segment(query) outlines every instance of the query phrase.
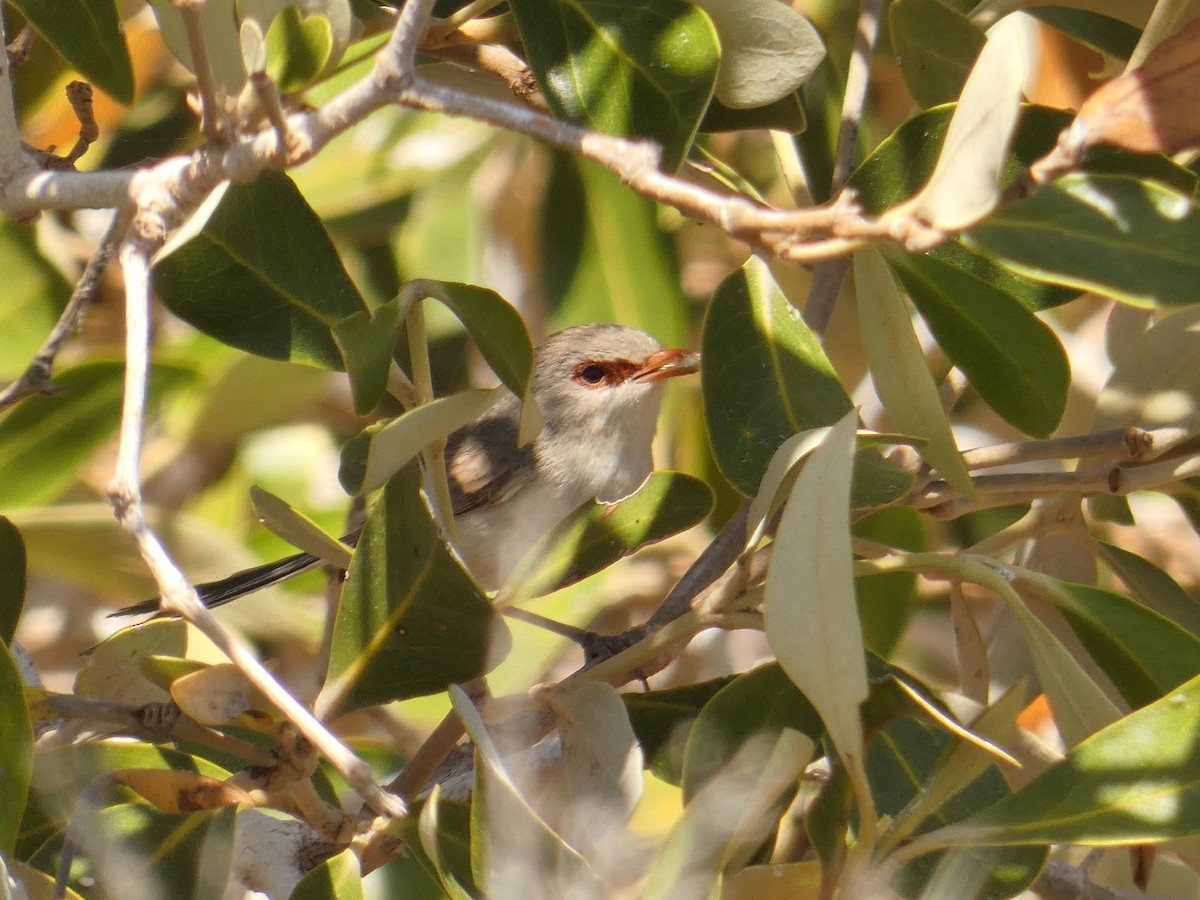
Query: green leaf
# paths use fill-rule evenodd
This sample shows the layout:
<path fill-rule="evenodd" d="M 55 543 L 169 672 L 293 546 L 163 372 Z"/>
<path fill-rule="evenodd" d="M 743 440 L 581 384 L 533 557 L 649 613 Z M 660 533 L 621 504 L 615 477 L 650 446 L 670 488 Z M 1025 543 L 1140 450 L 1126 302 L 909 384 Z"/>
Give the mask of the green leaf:
<path fill-rule="evenodd" d="M 678 786 L 681 782 L 686 742 L 691 729 L 703 706 L 719 691 L 733 679 L 730 675 L 717 679 L 665 689 L 621 694 L 633 729 L 642 747 L 648 768 L 662 781 Z"/>
<path fill-rule="evenodd" d="M 1200 834 L 1200 746 L 1195 738 L 1200 731 L 1200 678 L 1195 678 L 1153 704 L 1136 711 L 1077 745 L 1062 759 L 1019 790 L 969 818 L 916 839 L 906 850 L 912 856 L 949 846 L 1066 843 L 1088 846 L 1110 846 L 1155 842 Z"/>
<path fill-rule="evenodd" d="M 419 492 L 419 476 L 414 465 L 393 476 L 371 510 L 351 564 L 334 626 L 330 659 L 325 685 L 316 705 L 324 717 L 394 700 L 433 693 L 483 674 L 503 656 L 508 640 L 507 630 L 498 621 L 486 596 L 447 549 Z"/>
<path fill-rule="evenodd" d="M 0 298 L 0 378 L 7 380 L 17 377 L 24 369 L 49 333 L 71 293 L 71 288 L 60 272 L 41 255 L 36 244 L 35 229 L 6 221 L 0 223 L 0 271 L 4 272 L 5 290 Z"/>
<path fill-rule="evenodd" d="M 29 711 L 26 705 L 20 673 L 6 643 L 0 646 L 0 777 L 0 849 L 7 858 L 13 858 L 19 827 L 26 805 L 32 778 L 33 741 L 34 737 Z"/>
<path fill-rule="evenodd" d="M 728 758 L 725 766 L 699 790 L 686 806 L 682 818 L 665 840 L 652 868 L 642 896 L 645 900 L 701 900 L 710 897 L 723 871 L 738 871 L 776 827 L 783 805 L 782 798 L 792 792 L 815 748 L 807 736 L 786 727 L 781 730 L 753 734 Z"/>
<path fill-rule="evenodd" d="M 585 859 L 561 838 L 530 805 L 510 774 L 505 760 L 471 701 L 459 686 L 451 685 L 450 695 L 453 706 L 475 745 L 475 783 L 472 795 L 471 828 L 471 854 L 476 883 L 485 885 L 489 894 L 495 896 L 561 896 L 568 893 L 583 900 L 605 896 L 602 884 Z"/>
<path fill-rule="evenodd" d="M 816 711 L 777 663 L 770 663 L 738 676 L 726 684 L 704 705 L 689 732 L 685 752 L 683 774 L 681 785 L 686 803 L 715 776 L 740 745 L 755 734 L 762 732 L 778 733 L 787 728 L 809 737 L 815 746 L 825 732 Z"/>
<path fill-rule="evenodd" d="M 417 840 L 407 837 L 408 846 L 413 853 L 423 855 L 435 872 L 441 887 L 450 900 L 470 900 L 478 894 L 466 888 L 474 888 L 470 862 L 470 811 L 464 806 L 441 800 L 441 784 L 434 783 L 430 794 L 421 807 L 417 824 Z M 397 825 L 410 832 L 412 816 Z"/>
<path fill-rule="evenodd" d="M 330 331 L 337 322 L 367 309 L 319 219 L 286 174 L 268 171 L 247 185 L 230 185 L 198 232 L 181 235 L 187 242 L 173 243 L 155 263 L 155 284 L 161 299 L 173 313 L 200 330 L 228 344 L 258 355 L 338 369 L 344 364 Z"/>
<path fill-rule="evenodd" d="M 516 603 L 553 592 L 582 580 L 642 548 L 699 524 L 711 511 L 713 499 L 712 491 L 703 481 L 679 472 L 657 471 L 633 494 L 614 503 L 590 501 L 571 514 L 542 537 L 517 565 L 502 592 L 509 603 Z"/>
<path fill-rule="evenodd" d="M 615 175 L 593 163 L 561 155 L 555 156 L 542 210 L 543 284 L 553 328 L 595 321 L 618 322 L 637 327 L 655 336 L 665 346 L 679 346 L 687 339 L 686 305 L 673 248 L 659 227 L 655 204 L 629 190 Z M 642 302 L 648 297 L 654 298 L 654 303 Z"/>
<path fill-rule="evenodd" d="M 13 0 L 13 4 L 69 65 L 91 82 L 125 105 L 133 103 L 135 87 L 130 54 L 123 35 L 117 10 L 112 0 Z"/>
<path fill-rule="evenodd" d="M 912 95 L 923 108 L 957 100 L 975 59 L 986 42 L 983 33 L 961 12 L 937 0 L 898 0 L 888 8 L 893 51 L 900 63 L 902 73 Z"/>
<path fill-rule="evenodd" d="M 1141 30 L 1126 22 L 1099 13 L 1081 9 L 1072 9 L 1064 7 L 1047 6 L 1028 9 L 1027 13 L 1045 24 L 1067 35 L 1085 46 L 1118 60 L 1128 61 L 1141 35 Z"/>
<path fill-rule="evenodd" d="M 1009 295 L 992 284 L 931 256 L 889 254 L 888 258 L 925 321 L 951 360 L 964 372 L 977 392 L 1001 417 L 1025 433 L 1037 437 L 1048 437 L 1057 426 L 1065 408 L 1071 373 L 1065 351 L 1053 331 Z"/>
<path fill-rule="evenodd" d="M 332 28 L 328 19 L 320 15 L 304 16 L 298 7 L 289 5 L 276 16 L 266 34 L 268 58 L 267 72 L 274 80 L 280 91 L 287 93 L 297 91 L 307 86 L 324 70 L 333 50 Z"/>
<path fill-rule="evenodd" d="M 1128 587 L 1139 600 L 1151 609 L 1179 625 L 1194 635 L 1200 636 L 1200 602 L 1185 590 L 1166 572 L 1144 558 L 1120 547 L 1097 540 L 1095 544 L 1101 559 Z"/>
<path fill-rule="evenodd" d="M 702 342 L 701 382 L 705 419 L 715 460 L 722 474 L 744 495 L 757 495 L 773 456 L 792 435 L 835 422 L 853 406 L 817 340 L 779 288 L 765 262 L 753 257 L 720 284 L 706 313 Z M 856 459 L 853 496 L 856 508 L 881 505 L 907 492 L 912 486 L 912 477 L 884 461 L 876 449 L 861 450 Z"/>
<path fill-rule="evenodd" d="M 931 374 L 910 321 L 908 309 L 879 251 L 868 248 L 854 254 L 854 271 L 860 331 L 876 391 L 893 422 L 901 431 L 924 438 L 929 443 L 921 449 L 922 455 L 948 483 L 968 497 L 975 496 L 974 486 L 957 447 Z"/>
<path fill-rule="evenodd" d="M 332 335 L 341 353 L 346 370 L 349 374 L 354 396 L 355 412 L 360 415 L 366 415 L 382 400 L 386 390 L 387 380 L 403 318 L 403 311 L 397 299 L 381 305 L 371 312 L 358 311 L 332 325 Z"/>
<path fill-rule="evenodd" d="M 1002 258 L 1005 263 L 1028 277 L 1099 293 L 1130 304 L 1150 307 L 1200 302 L 1200 261 L 1192 251 L 1200 239 L 1200 214 L 1191 198 L 1155 182 L 1119 175 L 1091 175 L 1073 172 L 1038 190 L 1032 197 L 998 212 L 974 227 L 964 236 L 970 246 Z"/>
<path fill-rule="evenodd" d="M 1091 656 L 1131 705 L 1136 708 L 1156 700 L 1177 686 L 1200 673 L 1200 640 L 1173 622 L 1124 595 L 1087 585 L 1039 578 L 1028 582 L 1032 588 L 1055 604 Z"/>
<path fill-rule="evenodd" d="M 289 900 L 360 900 L 363 896 L 362 876 L 358 858 L 352 850 L 346 849 L 308 871 L 289 895 Z"/>
<path fill-rule="evenodd" d="M 941 730 L 925 722 L 903 719 L 891 724 L 869 747 L 867 753 L 867 773 L 880 814 L 898 817 L 930 783 L 955 740 Z M 1011 897 L 1025 889 L 1039 873 L 1048 852 L 1045 848 L 1009 847 L 999 846 L 994 849 L 978 849 L 970 859 L 972 890 L 963 890 L 949 896 L 993 900 Z M 964 818 L 1001 800 L 1010 793 L 1007 781 L 995 765 L 989 765 L 985 771 L 940 805 L 918 828 L 918 834 Z M 903 897 L 946 896 L 922 893 L 941 859 L 933 858 L 916 860 L 903 867 L 892 882 Z"/>
<path fill-rule="evenodd" d="M 423 404 L 393 419 L 383 420 L 367 427 L 342 447 L 339 480 L 348 493 L 355 495 L 367 494 L 380 487 L 434 441 L 441 440 L 478 417 L 495 403 L 498 389 L 465 391 Z"/>
<path fill-rule="evenodd" d="M 894 572 L 855 578 L 855 589 L 865 648 L 886 659 L 893 653 L 913 615 L 917 576 L 910 572 Z M 854 524 L 852 531 L 854 535 L 904 550 L 918 552 L 925 549 L 927 541 L 922 517 L 916 509 L 891 507 L 879 510 Z"/>
<path fill-rule="evenodd" d="M 867 674 L 854 590 L 849 526 L 851 473 L 854 455 L 856 413 L 847 413 L 806 461 L 793 487 L 778 528 L 766 580 L 763 604 L 765 632 L 780 665 L 818 711 L 831 740 L 845 760 L 861 760 L 862 731 L 859 706 L 868 696 Z"/>
<path fill-rule="evenodd" d="M 515 0 L 511 4 L 534 73 L 551 109 L 561 118 L 590 129 L 624 136 L 653 138 L 664 146 L 663 167 L 672 172 L 682 163 L 715 87 L 720 53 L 716 33 L 707 16 L 694 5 L 678 0 Z"/>
<path fill-rule="evenodd" d="M 794 9 L 775 0 L 699 0 L 696 4 L 708 14 L 719 36 L 721 58 L 716 87 L 716 98 L 732 109 L 758 108 L 777 101 L 793 92 L 810 77 L 826 55 L 825 47 L 818 32 L 808 20 Z"/>
<path fill-rule="evenodd" d="M 25 600 L 27 565 L 25 545 L 20 532 L 9 519 L 0 515 L 0 641 L 6 645 L 10 644 L 19 621 Z"/>
<path fill-rule="evenodd" d="M 56 396 L 37 396 L 27 399 L 0 419 L 0 508 L 24 506 L 56 497 L 75 480 L 79 468 L 115 431 L 119 422 L 123 392 L 124 366 L 118 361 L 93 361 L 62 371 L 55 380 L 62 393 Z M 153 365 L 149 385 L 151 402 L 161 400 L 166 394 L 192 382 L 194 374 L 191 369 L 166 365 Z"/>

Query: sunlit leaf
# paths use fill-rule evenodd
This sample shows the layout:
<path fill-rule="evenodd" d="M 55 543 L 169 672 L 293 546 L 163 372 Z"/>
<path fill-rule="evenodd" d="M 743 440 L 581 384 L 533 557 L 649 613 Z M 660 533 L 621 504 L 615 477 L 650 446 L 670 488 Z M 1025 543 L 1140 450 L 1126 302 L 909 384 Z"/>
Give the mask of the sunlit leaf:
<path fill-rule="evenodd" d="M 939 0 L 898 0 L 889 6 L 888 12 L 893 49 L 910 92 L 921 106 L 929 107 L 957 99 L 978 54 L 985 42 L 984 34 L 962 13 Z"/>
<path fill-rule="evenodd" d="M 13 0 L 13 4 L 73 69 L 123 104 L 130 105 L 134 98 L 134 80 L 130 54 L 122 32 L 118 11 L 112 0 Z"/>
<path fill-rule="evenodd" d="M 559 117 L 588 128 L 619 135 L 654 138 L 664 146 L 663 168 L 674 171 L 684 159 L 715 86 L 720 53 L 716 33 L 708 17 L 692 4 L 676 0 L 516 0 L 511 3 L 532 68 L 549 105 Z"/>
<path fill-rule="evenodd" d="M 267 72 L 282 92 L 294 92 L 306 86 L 317 77 L 325 67 L 333 51 L 332 27 L 328 19 L 320 15 L 304 16 L 297 6 L 286 6 L 275 18 L 266 33 L 268 56 Z"/>
<path fill-rule="evenodd" d="M 351 849 L 346 849 L 321 863 L 307 872 L 289 896 L 289 900 L 360 900 L 363 896 L 362 874 L 358 858 Z"/>

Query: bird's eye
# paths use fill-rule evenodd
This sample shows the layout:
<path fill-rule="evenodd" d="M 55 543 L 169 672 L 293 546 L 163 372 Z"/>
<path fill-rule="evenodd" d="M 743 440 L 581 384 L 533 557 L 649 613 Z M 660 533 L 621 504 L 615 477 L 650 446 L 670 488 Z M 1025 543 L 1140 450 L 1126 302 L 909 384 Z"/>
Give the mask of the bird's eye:
<path fill-rule="evenodd" d="M 595 363 L 590 363 L 580 366 L 576 371 L 576 380 L 584 384 L 592 386 L 601 384 L 605 379 L 608 374 L 603 366 Z"/>

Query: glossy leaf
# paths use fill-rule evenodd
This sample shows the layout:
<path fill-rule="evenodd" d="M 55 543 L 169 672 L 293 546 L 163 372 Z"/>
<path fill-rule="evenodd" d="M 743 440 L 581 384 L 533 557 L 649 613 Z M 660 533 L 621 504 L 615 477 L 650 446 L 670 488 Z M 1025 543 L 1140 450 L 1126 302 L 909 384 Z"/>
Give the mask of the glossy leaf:
<path fill-rule="evenodd" d="M 362 876 L 358 858 L 352 850 L 346 849 L 309 870 L 295 887 L 289 896 L 289 900 L 361 900 L 363 893 Z"/>
<path fill-rule="evenodd" d="M 0 515 L 0 643 L 11 644 L 25 601 L 27 566 L 25 545 L 20 532 L 9 519 Z"/>
<path fill-rule="evenodd" d="M 692 727 L 702 708 L 715 694 L 732 681 L 732 677 L 725 677 L 688 685 L 644 692 L 630 692 L 621 694 L 633 729 L 641 746 L 649 769 L 659 779 L 673 785 L 681 784 L 686 743 Z"/>
<path fill-rule="evenodd" d="M 1064 412 L 1070 380 L 1070 367 L 1064 350 L 1054 331 L 993 283 L 977 278 L 962 269 L 933 257 L 895 254 L 887 257 L 942 349 L 966 375 L 977 392 L 1004 419 L 1028 435 L 1047 438 L 1057 426 Z"/>
<path fill-rule="evenodd" d="M 707 311 L 703 334 L 701 379 L 706 422 L 716 461 L 725 477 L 745 495 L 755 496 L 774 453 L 787 438 L 805 430 L 831 424 L 851 409 L 851 403 L 819 343 L 778 287 L 765 262 L 754 257 L 720 284 Z"/>
<path fill-rule="evenodd" d="M 320 221 L 288 176 L 269 170 L 247 185 L 230 185 L 203 226 L 184 243 L 171 244 L 171 251 L 156 258 L 155 284 L 162 301 L 176 315 L 202 331 L 230 345 L 260 355 L 338 369 L 344 364 L 330 331 L 337 322 L 367 309 Z"/>
<path fill-rule="evenodd" d="M 896 428 L 929 441 L 920 453 L 947 482 L 967 496 L 973 496 L 976 491 L 958 450 L 935 385 L 911 323 L 907 307 L 879 251 L 867 249 L 854 254 L 854 269 L 860 331 L 876 391 Z"/>
<path fill-rule="evenodd" d="M 450 689 L 451 703 L 475 745 L 476 782 L 472 795 L 471 831 L 472 861 L 477 881 L 486 895 L 557 896 L 569 886 L 571 895 L 582 898 L 604 897 L 601 882 L 581 855 L 565 842 L 528 803 L 521 790 L 514 782 L 504 758 L 487 730 L 482 718 L 462 689 L 454 684 Z"/>
<path fill-rule="evenodd" d="M 699 0 L 696 4 L 708 14 L 719 36 L 721 57 L 715 93 L 720 102 L 733 109 L 757 108 L 774 102 L 790 94 L 810 77 L 825 56 L 825 48 L 820 36 L 812 24 L 797 11 L 774 0 Z"/>
<path fill-rule="evenodd" d="M 441 398 L 415 408 L 394 419 L 381 421 L 369 426 L 342 446 L 339 480 L 349 494 L 364 495 L 380 487 L 411 461 L 426 447 L 470 423 L 494 404 L 500 389 L 466 391 Z"/>
<path fill-rule="evenodd" d="M 653 138 L 664 146 L 663 167 L 673 172 L 682 163 L 715 87 L 720 52 L 716 33 L 708 17 L 692 4 L 676 0 L 516 0 L 511 5 L 534 73 L 551 109 L 560 117 L 587 128 L 618 135 Z"/>
<path fill-rule="evenodd" d="M 128 105 L 133 102 L 135 86 L 131 60 L 121 27 L 117 9 L 112 0 L 13 0 L 13 4 L 72 68 L 121 103 Z"/>
<path fill-rule="evenodd" d="M 1029 583 L 1032 588 L 1055 604 L 1089 653 L 1129 703 L 1135 708 L 1151 702 L 1200 673 L 1200 640 L 1173 622 L 1125 595 L 1086 585 L 1040 578 Z"/>
<path fill-rule="evenodd" d="M 1020 111 L 1025 72 L 1021 37 L 1016 22 L 1006 21 L 992 29 L 964 87 L 952 118 L 936 165 L 929 181 L 915 199 L 916 213 L 935 226 L 948 231 L 960 230 L 987 215 L 998 202 L 1005 163 Z"/>
<path fill-rule="evenodd" d="M 917 797 L 933 777 L 953 739 L 935 727 L 923 722 L 904 719 L 891 724 L 868 748 L 867 771 L 880 813 L 896 817 Z M 994 848 L 976 848 L 970 859 L 972 889 L 952 895 L 957 899 L 1000 900 L 1017 895 L 1030 884 L 1044 865 L 1046 848 L 998 846 Z M 1001 800 L 1010 792 L 1004 777 L 993 764 L 953 796 L 941 803 L 917 830 L 919 834 L 962 819 Z M 940 859 L 936 858 L 918 859 L 902 868 L 891 885 L 904 897 L 939 896 L 922 894 Z"/>
<path fill-rule="evenodd" d="M 923 108 L 957 100 L 978 53 L 985 43 L 985 36 L 963 13 L 939 0 L 898 0 L 889 7 L 889 19 L 893 51 L 899 61 L 902 73 L 912 95 Z"/>
<path fill-rule="evenodd" d="M 37 396 L 29 398 L 0 418 L 0 507 L 18 507 L 56 497 L 76 479 L 80 467 L 115 432 L 119 422 L 123 391 L 124 364 L 116 361 L 93 361 L 62 371 L 55 379 L 62 392 L 55 396 Z M 161 399 L 170 392 L 189 384 L 195 377 L 191 369 L 168 365 L 156 365 L 151 368 L 149 387 L 151 402 Z"/>
<path fill-rule="evenodd" d="M 682 473 L 657 471 L 633 494 L 610 505 L 594 499 L 571 514 L 540 539 L 515 568 L 502 593 L 513 603 L 550 593 L 577 582 L 642 548 L 692 527 L 703 521 L 712 508 L 712 492 L 704 482 Z"/>
<path fill-rule="evenodd" d="M 654 863 L 642 897 L 646 900 L 702 900 L 710 896 L 723 870 L 739 870 L 773 829 L 779 813 L 778 800 L 794 787 L 814 749 L 810 738 L 786 727 L 780 731 L 756 733 L 743 742 L 720 771 L 704 785 L 685 807 L 684 815 L 666 839 Z"/>
<path fill-rule="evenodd" d="M 6 858 L 12 858 L 32 778 L 33 741 L 34 737 L 29 711 L 25 701 L 22 677 L 6 643 L 0 645 L 0 737 L 0 792 L 0 849 Z"/>
<path fill-rule="evenodd" d="M 1072 173 L 1037 191 L 1032 197 L 996 213 L 965 234 L 969 245 L 1002 258 L 1005 264 L 1030 277 L 1103 294 L 1126 303 L 1147 307 L 1189 304 L 1200 301 L 1200 262 L 1192 251 L 1200 237 L 1200 215 L 1191 198 L 1157 183 L 1119 175 L 1092 175 Z"/>
<path fill-rule="evenodd" d="M 1151 609 L 1179 625 L 1194 635 L 1200 636 L 1200 602 L 1180 586 L 1169 574 L 1141 556 L 1118 546 L 1096 540 L 1095 545 L 1103 562 L 1127 585 L 1134 596 Z"/>
<path fill-rule="evenodd" d="M 682 787 L 686 803 L 713 778 L 741 744 L 757 733 L 764 732 L 778 733 L 788 728 L 809 737 L 815 746 L 823 735 L 824 728 L 815 709 L 777 663 L 770 663 L 738 676 L 722 687 L 700 711 L 689 733 L 685 754 Z"/>
<path fill-rule="evenodd" d="M 1193 679 L 1154 703 L 1128 715 L 1072 749 L 1067 756 L 1014 793 L 969 818 L 916 839 L 909 849 L 911 856 L 946 846 L 974 845 L 1068 843 L 1087 846 L 1109 846 L 1152 842 L 1200 834 L 1200 746 L 1195 738 L 1200 731 L 1200 678 Z"/>
<path fill-rule="evenodd" d="M 845 758 L 859 758 L 862 740 L 859 706 L 868 696 L 867 677 L 853 583 L 849 525 L 851 469 L 853 460 L 855 412 L 846 413 L 806 462 L 794 486 L 776 534 L 763 602 L 766 635 L 783 669 L 817 710 L 833 743 Z"/>
<path fill-rule="evenodd" d="M 447 549 L 419 492 L 419 476 L 412 465 L 392 478 L 371 510 L 351 564 L 334 627 L 326 682 L 315 707 L 326 716 L 393 700 L 433 693 L 483 674 L 503 657 L 508 632 L 497 621 L 486 596 Z"/>

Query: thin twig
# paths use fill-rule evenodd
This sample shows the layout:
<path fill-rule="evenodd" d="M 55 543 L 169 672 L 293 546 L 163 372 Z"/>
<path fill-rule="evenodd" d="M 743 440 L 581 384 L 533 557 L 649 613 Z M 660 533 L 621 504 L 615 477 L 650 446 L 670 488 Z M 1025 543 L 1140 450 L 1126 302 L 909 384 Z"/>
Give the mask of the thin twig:
<path fill-rule="evenodd" d="M 126 362 L 124 397 L 115 473 L 108 492 L 121 525 L 131 534 L 158 587 L 163 610 L 185 618 L 209 637 L 249 680 L 333 766 L 374 811 L 399 818 L 406 814 L 405 804 L 382 789 L 374 780 L 369 766 L 350 751 L 302 704 L 283 688 L 245 643 L 227 631 L 201 603 L 196 593 L 148 525 L 142 501 L 139 468 L 149 360 L 149 265 L 152 246 L 145 236 L 160 234 L 163 225 L 151 215 L 136 217 L 120 254 L 126 286 Z"/>
<path fill-rule="evenodd" d="M 222 93 L 216 84 L 208 54 L 201 15 L 204 0 L 172 0 L 172 4 L 178 12 L 183 22 L 190 56 L 198 91 L 201 130 L 208 142 L 219 143 L 226 139 L 225 116 Z"/>
<path fill-rule="evenodd" d="M 27 58 L 29 49 L 35 35 L 35 29 L 30 25 L 26 24 L 16 38 L 6 46 L 9 64 L 14 72 L 22 66 Z"/>
<path fill-rule="evenodd" d="M 53 395 L 60 392 L 52 379 L 53 366 L 64 342 L 80 328 L 89 303 L 93 298 L 101 276 L 115 249 L 117 238 L 128 225 L 129 215 L 117 210 L 103 234 L 95 251 L 79 279 L 68 303 L 48 337 L 19 378 L 0 392 L 0 412 L 32 394 Z"/>

